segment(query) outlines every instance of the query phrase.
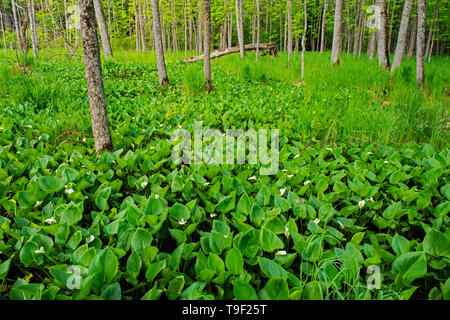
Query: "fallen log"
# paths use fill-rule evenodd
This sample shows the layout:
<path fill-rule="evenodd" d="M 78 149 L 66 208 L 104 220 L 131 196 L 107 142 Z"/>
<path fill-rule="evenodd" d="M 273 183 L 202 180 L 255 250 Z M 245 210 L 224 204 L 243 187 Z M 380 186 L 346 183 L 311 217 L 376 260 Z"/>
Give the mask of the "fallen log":
<path fill-rule="evenodd" d="M 259 43 L 259 49 L 263 55 L 269 54 L 273 57 L 278 55 L 277 52 L 277 45 L 272 42 L 268 43 Z M 218 58 L 230 54 L 239 52 L 240 50 L 239 46 L 234 47 L 226 48 L 227 49 L 215 51 L 211 53 L 211 59 Z M 190 63 L 200 61 L 204 59 L 204 54 L 199 56 L 190 57 L 180 60 L 183 62 Z M 248 44 L 244 46 L 245 51 L 257 50 L 258 44 Z"/>

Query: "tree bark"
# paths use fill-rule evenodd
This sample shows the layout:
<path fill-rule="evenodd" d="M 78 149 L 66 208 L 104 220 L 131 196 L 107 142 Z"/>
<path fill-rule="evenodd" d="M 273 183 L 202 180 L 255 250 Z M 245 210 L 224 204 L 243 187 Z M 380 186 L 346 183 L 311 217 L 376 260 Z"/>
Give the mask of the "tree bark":
<path fill-rule="evenodd" d="M 408 48 L 407 58 L 410 59 L 412 56 L 415 50 L 416 41 L 417 25 L 417 17 L 413 17 L 412 22 L 410 37 Z"/>
<path fill-rule="evenodd" d="M 243 0 L 236 0 L 236 19 L 237 25 L 238 39 L 240 51 L 240 56 L 242 60 L 245 58 L 245 50 L 243 24 Z"/>
<path fill-rule="evenodd" d="M 139 22 L 140 32 L 141 42 L 141 46 L 143 53 L 146 53 L 146 48 L 147 50 L 146 44 L 145 25 L 144 17 L 143 16 L 143 12 L 142 3 L 140 3 L 138 4 L 139 16 Z"/>
<path fill-rule="evenodd" d="M 106 60 L 111 54 L 112 57 L 112 52 L 108 30 L 106 23 L 105 18 L 104 12 L 101 0 L 93 0 L 94 4 L 95 11 L 95 15 L 96 15 L 101 37 L 104 56 Z"/>
<path fill-rule="evenodd" d="M 135 27 L 136 45 L 136 51 L 139 52 L 140 52 L 140 41 L 139 36 L 140 38 L 139 32 L 140 28 L 139 27 L 139 15 L 136 3 L 136 0 L 133 0 L 133 4 L 135 13 Z"/>
<path fill-rule="evenodd" d="M 425 52 L 425 38 L 426 16 L 426 0 L 418 0 L 417 15 L 417 41 L 416 48 L 417 46 L 416 59 L 416 76 L 417 88 L 419 89 L 424 86 L 424 81 L 425 79 L 424 72 L 425 64 L 424 66 Z"/>
<path fill-rule="evenodd" d="M 306 48 L 305 40 L 307 28 L 307 0 L 304 0 L 304 28 L 302 38 L 302 53 L 301 64 L 302 62 L 301 71 L 301 77 L 303 81 L 304 75 L 304 59 Z"/>
<path fill-rule="evenodd" d="M 336 4 L 334 24 L 333 41 L 332 47 L 331 62 L 332 66 L 340 63 L 340 56 L 342 44 L 342 12 L 343 0 L 336 0 Z"/>
<path fill-rule="evenodd" d="M 256 64 L 258 61 L 259 53 L 260 35 L 260 0 L 256 0 L 257 12 L 257 37 L 256 35 L 257 40 L 256 58 Z"/>
<path fill-rule="evenodd" d="M 5 29 L 3 21 L 3 16 L 1 10 L 0 12 L 0 20 L 2 32 L 3 44 L 5 54 L 7 54 L 7 46 L 5 33 Z"/>
<path fill-rule="evenodd" d="M 320 52 L 323 53 L 325 49 L 325 34 L 326 22 L 327 4 L 327 0 L 325 0 L 323 11 L 322 20 L 321 33 L 321 37 Z"/>
<path fill-rule="evenodd" d="M 287 0 L 287 26 L 288 30 L 287 41 L 288 63 L 288 69 L 290 65 L 290 59 L 292 52 L 292 11 L 291 0 Z"/>
<path fill-rule="evenodd" d="M 188 48 L 188 44 L 187 27 L 187 0 L 184 0 L 184 41 L 185 57 L 187 54 Z"/>
<path fill-rule="evenodd" d="M 11 5 L 13 14 L 14 26 L 16 30 L 16 34 L 18 45 L 17 43 L 17 48 L 22 52 L 24 52 L 24 49 L 22 45 L 22 38 L 20 32 L 21 32 L 20 29 L 17 15 L 17 11 L 16 7 L 15 0 L 11 0 Z"/>
<path fill-rule="evenodd" d="M 212 89 L 211 72 L 210 59 L 211 61 L 210 52 L 210 0 L 204 0 L 204 79 L 205 91 L 209 93 Z"/>
<path fill-rule="evenodd" d="M 210 56 L 212 60 L 213 59 L 221 57 L 227 55 L 240 52 L 240 46 L 234 46 L 236 47 L 231 47 L 224 50 L 220 50 L 212 52 Z M 275 43 L 259 43 L 259 50 L 263 51 L 264 53 L 268 53 L 272 56 L 277 56 L 277 47 Z M 187 63 L 191 63 L 203 60 L 205 55 L 199 55 L 201 56 L 189 57 L 182 60 L 182 61 Z M 247 51 L 256 50 L 257 46 L 256 44 L 248 44 L 243 48 Z M 179 62 L 181 61 L 176 61 Z"/>
<path fill-rule="evenodd" d="M 159 7 L 158 0 L 151 0 L 152 9 L 153 25 L 154 32 L 155 48 L 157 60 L 157 66 L 158 70 L 159 82 L 161 86 L 169 85 L 169 82 L 167 74 L 164 55 L 162 45 L 161 29 L 159 15 Z"/>
<path fill-rule="evenodd" d="M 28 0 L 28 12 L 30 23 L 31 38 L 33 51 L 33 54 L 36 59 L 38 58 L 38 44 L 36 26 L 35 20 L 35 16 L 34 1 L 32 0 Z"/>
<path fill-rule="evenodd" d="M 102 75 L 101 61 L 100 56 L 100 50 L 97 35 L 97 29 L 95 17 L 93 0 L 79 0 L 80 12 L 81 33 L 82 39 L 85 64 L 85 70 L 90 109 L 92 129 L 95 145 L 95 151 L 99 154 L 103 151 L 113 152 L 113 145 L 111 137 L 106 107 Z"/>
<path fill-rule="evenodd" d="M 405 0 L 401 21 L 395 53 L 394 58 L 391 69 L 392 73 L 400 64 L 405 50 L 407 39 L 407 33 L 408 29 L 411 10 L 412 0 Z"/>
<path fill-rule="evenodd" d="M 386 10 L 386 0 L 378 0 L 378 5 L 380 8 L 380 28 L 378 31 L 378 61 L 379 65 L 382 65 L 383 69 L 389 69 L 390 65 L 389 59 L 389 55 L 387 49 L 387 33 Z"/>

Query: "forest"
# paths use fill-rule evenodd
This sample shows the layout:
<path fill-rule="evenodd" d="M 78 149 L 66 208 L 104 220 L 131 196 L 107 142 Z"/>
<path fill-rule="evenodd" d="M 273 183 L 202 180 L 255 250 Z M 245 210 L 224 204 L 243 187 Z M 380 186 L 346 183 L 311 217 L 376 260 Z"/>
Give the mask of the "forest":
<path fill-rule="evenodd" d="M 450 54 L 449 5 L 447 0 L 17 0 L 0 0 L 0 300 L 450 300 L 450 87 Z"/>

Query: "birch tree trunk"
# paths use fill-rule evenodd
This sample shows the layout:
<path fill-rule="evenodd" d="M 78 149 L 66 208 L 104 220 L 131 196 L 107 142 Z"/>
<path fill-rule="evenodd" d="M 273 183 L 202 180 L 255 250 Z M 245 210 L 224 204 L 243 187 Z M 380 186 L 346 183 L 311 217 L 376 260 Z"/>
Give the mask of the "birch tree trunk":
<path fill-rule="evenodd" d="M 185 56 L 187 56 L 188 44 L 187 26 L 187 0 L 184 0 L 184 42 L 185 52 Z"/>
<path fill-rule="evenodd" d="M 18 20 L 17 11 L 16 7 L 15 0 L 11 0 L 11 5 L 13 14 L 14 26 L 16 30 L 17 44 L 18 42 L 17 47 L 20 51 L 24 52 L 24 48 L 22 46 L 22 41 L 20 33 L 21 32 L 20 29 Z"/>
<path fill-rule="evenodd" d="M 412 56 L 415 50 L 416 42 L 417 24 L 417 17 L 413 17 L 412 22 L 410 37 L 408 48 L 407 58 L 410 59 Z"/>
<path fill-rule="evenodd" d="M 7 53 L 7 45 L 6 41 L 5 30 L 3 20 L 3 16 L 1 10 L 0 11 L 0 20 L 2 32 L 3 43 L 4 51 L 6 55 Z"/>
<path fill-rule="evenodd" d="M 401 21 L 397 42 L 394 58 L 391 69 L 392 73 L 400 64 L 405 50 L 407 39 L 407 33 L 408 29 L 411 10 L 412 0 L 405 0 Z"/>
<path fill-rule="evenodd" d="M 417 88 L 419 89 L 424 86 L 424 75 L 425 43 L 425 38 L 426 16 L 426 0 L 418 0 L 417 15 L 417 26 L 416 61 L 416 76 Z"/>
<path fill-rule="evenodd" d="M 146 43 L 145 26 L 145 22 L 143 16 L 143 8 L 142 3 L 139 3 L 138 7 L 139 13 L 139 24 L 140 30 L 141 46 L 143 53 L 146 53 Z"/>
<path fill-rule="evenodd" d="M 370 60 L 372 60 L 376 50 L 377 40 L 377 33 L 373 31 L 370 33 L 370 37 L 367 50 L 367 54 Z"/>
<path fill-rule="evenodd" d="M 34 57 L 37 59 L 38 57 L 38 44 L 36 28 L 35 17 L 34 1 L 32 0 L 28 0 L 28 12 L 30 24 L 31 37 L 33 52 Z"/>
<path fill-rule="evenodd" d="M 236 0 L 236 19 L 237 25 L 238 39 L 240 50 L 240 56 L 242 60 L 245 58 L 244 38 L 243 23 L 243 0 Z"/>
<path fill-rule="evenodd" d="M 320 52 L 323 53 L 325 49 L 325 34 L 326 22 L 327 4 L 327 0 L 325 0 L 324 5 L 322 18 L 321 39 Z"/>
<path fill-rule="evenodd" d="M 133 0 L 133 4 L 135 13 L 135 27 L 136 45 L 136 51 L 139 52 L 140 52 L 140 40 L 139 29 L 140 31 L 139 24 L 139 15 L 136 3 L 136 0 Z"/>
<path fill-rule="evenodd" d="M 85 66 L 85 70 L 90 109 L 92 129 L 95 143 L 95 151 L 99 154 L 103 151 L 113 152 L 113 145 L 111 137 L 106 107 L 102 75 L 101 61 L 100 56 L 100 50 L 97 35 L 97 28 L 94 10 L 93 0 L 79 0 L 81 32 L 83 47 Z"/>
<path fill-rule="evenodd" d="M 260 35 L 260 0 L 256 0 L 257 14 L 257 37 L 256 35 L 257 40 L 256 59 L 256 64 L 258 61 L 259 53 Z"/>
<path fill-rule="evenodd" d="M 343 0 L 336 0 L 336 4 L 334 24 L 333 41 L 332 47 L 331 62 L 332 66 L 340 63 L 340 56 L 342 44 L 342 12 Z"/>
<path fill-rule="evenodd" d="M 382 65 L 383 69 L 389 69 L 390 65 L 389 59 L 389 55 L 387 51 L 387 37 L 386 6 L 386 0 L 378 0 L 378 5 L 380 8 L 380 28 L 378 31 L 378 61 L 379 65 Z"/>
<path fill-rule="evenodd" d="M 210 51 L 210 0 L 204 0 L 204 79 L 205 91 L 209 93 L 212 89 L 211 73 L 210 60 L 211 62 Z"/>
<path fill-rule="evenodd" d="M 96 15 L 101 37 L 103 50 L 104 55 L 105 59 L 112 55 L 112 51 L 110 41 L 110 39 L 107 26 L 106 24 L 104 12 L 101 0 L 93 0 L 94 4 L 95 11 L 95 15 Z"/>
<path fill-rule="evenodd" d="M 288 63 L 288 69 L 290 65 L 290 59 L 292 52 L 292 11 L 291 0 L 287 0 L 287 26 L 288 30 L 287 41 Z"/>
<path fill-rule="evenodd" d="M 203 40 L 202 31 L 202 23 L 203 25 L 202 18 L 202 0 L 198 0 L 198 51 L 200 54 L 203 50 L 203 47 L 202 42 L 203 44 L 202 38 Z"/>
<path fill-rule="evenodd" d="M 152 14 L 153 22 L 154 36 L 155 44 L 155 48 L 157 60 L 157 66 L 158 70 L 159 82 L 161 86 L 169 85 L 169 82 L 167 74 L 162 44 L 161 28 L 159 14 L 159 7 L 158 0 L 151 0 Z"/>
<path fill-rule="evenodd" d="M 306 48 L 305 40 L 307 28 L 307 0 L 304 0 L 304 28 L 302 38 L 302 56 L 301 77 L 303 81 L 304 75 L 304 59 Z"/>

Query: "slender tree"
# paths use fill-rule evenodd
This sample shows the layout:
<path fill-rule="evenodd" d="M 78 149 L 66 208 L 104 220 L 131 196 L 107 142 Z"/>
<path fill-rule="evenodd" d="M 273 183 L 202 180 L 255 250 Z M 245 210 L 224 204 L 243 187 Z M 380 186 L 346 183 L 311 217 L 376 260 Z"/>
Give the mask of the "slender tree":
<path fill-rule="evenodd" d="M 103 51 L 105 58 L 112 56 L 112 52 L 109 35 L 104 13 L 103 6 L 101 0 L 93 0 L 94 4 L 95 11 L 95 15 L 97 19 L 98 27 L 99 25 L 100 34 L 102 42 Z"/>
<path fill-rule="evenodd" d="M 387 30 L 386 7 L 386 0 L 378 0 L 378 5 L 380 9 L 380 27 L 378 31 L 378 52 L 377 50 L 378 57 L 378 61 L 379 65 L 382 65 L 383 69 L 389 69 L 390 65 L 389 58 L 387 43 Z"/>
<path fill-rule="evenodd" d="M 259 54 L 260 36 L 260 0 L 256 0 L 257 12 L 257 33 L 256 38 L 257 38 L 256 59 L 256 64 L 258 61 Z"/>
<path fill-rule="evenodd" d="M 305 40 L 307 29 L 307 0 L 304 0 L 304 28 L 302 38 L 302 62 L 301 77 L 303 80 L 304 76 L 304 60 L 306 48 L 306 38 Z"/>
<path fill-rule="evenodd" d="M 424 72 L 425 64 L 424 66 L 425 54 L 425 37 L 426 15 L 426 0 L 418 0 L 417 13 L 417 32 L 416 55 L 416 80 L 418 89 L 424 86 L 424 81 L 425 79 Z"/>
<path fill-rule="evenodd" d="M 323 9 L 322 20 L 321 33 L 321 37 L 320 52 L 322 53 L 324 52 L 326 43 L 325 42 L 325 36 L 326 22 L 327 4 L 327 0 L 325 0 Z"/>
<path fill-rule="evenodd" d="M 412 56 L 413 55 L 416 44 L 416 40 L 417 24 L 417 17 L 413 17 L 412 22 L 410 36 L 408 47 L 407 59 L 408 58 L 409 60 Z"/>
<path fill-rule="evenodd" d="M 161 29 L 159 14 L 159 7 L 158 0 L 151 0 L 152 13 L 153 21 L 153 28 L 154 34 L 155 48 L 157 60 L 157 66 L 158 70 L 159 82 L 161 86 L 169 85 L 169 82 L 166 69 L 164 54 L 162 46 L 162 42 Z"/>
<path fill-rule="evenodd" d="M 79 0 L 80 12 L 81 35 L 82 39 L 85 65 L 85 72 L 86 76 L 91 118 L 92 129 L 95 145 L 95 151 L 99 154 L 103 151 L 113 152 L 113 145 L 111 137 L 106 107 L 102 75 L 101 61 L 100 56 L 100 50 L 97 35 L 97 27 L 95 17 L 93 0 Z"/>
<path fill-rule="evenodd" d="M 5 29 L 3 21 L 3 15 L 0 9 L 0 22 L 2 31 L 3 45 L 5 54 L 7 54 L 7 47 L 6 40 Z"/>
<path fill-rule="evenodd" d="M 36 59 L 38 58 L 38 46 L 37 33 L 35 20 L 35 16 L 34 1 L 32 0 L 28 0 L 27 6 L 30 24 L 31 40 L 32 42 L 33 54 Z"/>
<path fill-rule="evenodd" d="M 391 69 L 391 73 L 400 65 L 403 55 L 405 51 L 407 39 L 407 34 L 411 10 L 412 0 L 405 0 L 401 21 L 397 42 L 394 58 Z"/>
<path fill-rule="evenodd" d="M 210 58 L 210 21 L 211 17 L 210 10 L 211 0 L 204 0 L 204 79 L 205 91 L 209 93 L 212 89 L 211 73 Z"/>
<path fill-rule="evenodd" d="M 292 11 L 291 0 L 287 0 L 287 26 L 288 30 L 287 41 L 288 63 L 288 68 L 290 64 L 290 59 L 292 52 Z"/>
<path fill-rule="evenodd" d="M 342 45 L 342 14 L 343 0 L 336 0 L 335 15 L 334 24 L 333 41 L 332 45 L 331 64 L 335 65 L 340 63 L 340 56 Z"/>
<path fill-rule="evenodd" d="M 236 19 L 238 38 L 239 46 L 240 50 L 240 54 L 242 61 L 245 57 L 244 37 L 243 22 L 243 0 L 236 0 Z"/>

